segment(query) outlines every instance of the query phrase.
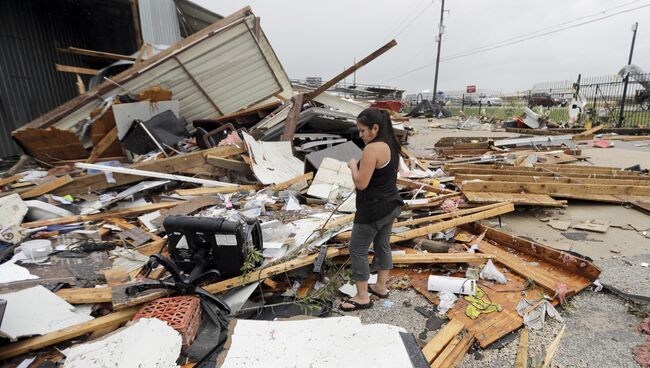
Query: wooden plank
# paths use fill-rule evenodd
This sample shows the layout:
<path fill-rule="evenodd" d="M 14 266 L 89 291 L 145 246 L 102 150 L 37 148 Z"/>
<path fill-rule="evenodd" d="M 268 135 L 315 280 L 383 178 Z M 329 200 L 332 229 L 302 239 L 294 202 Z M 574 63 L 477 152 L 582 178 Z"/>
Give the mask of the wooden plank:
<path fill-rule="evenodd" d="M 308 181 L 312 180 L 314 176 L 314 172 L 310 172 L 305 174 L 304 174 L 288 180 L 284 182 L 270 186 L 269 189 L 270 191 L 275 192 L 283 190 L 297 183 L 304 181 Z"/>
<path fill-rule="evenodd" d="M 529 333 L 528 328 L 523 328 L 520 338 L 515 364 L 514 368 L 528 368 L 528 341 Z"/>
<path fill-rule="evenodd" d="M 175 190 L 175 193 L 182 196 L 196 196 L 209 195 L 231 193 L 243 191 L 249 191 L 253 190 L 256 191 L 265 187 L 261 185 L 238 185 L 236 186 L 223 187 L 203 188 L 181 189 Z"/>
<path fill-rule="evenodd" d="M 27 199 L 35 197 L 52 192 L 54 190 L 72 182 L 73 180 L 70 175 L 66 175 L 39 185 L 21 194 L 20 197 L 23 199 Z"/>
<path fill-rule="evenodd" d="M 124 268 L 120 267 L 115 267 L 110 269 L 104 270 L 102 272 L 105 278 L 107 283 L 110 287 L 122 284 L 129 281 L 129 274 Z"/>
<path fill-rule="evenodd" d="M 211 284 L 204 287 L 204 289 L 213 294 L 228 290 L 235 287 L 249 284 L 258 281 L 308 265 L 313 263 L 319 254 L 318 253 L 295 259 L 276 265 L 265 268 L 258 271 L 252 271 L 248 274 Z M 339 250 L 331 248 L 326 252 L 326 258 L 331 258 L 339 255 Z"/>
<path fill-rule="evenodd" d="M 57 51 L 76 54 L 80 55 L 89 56 L 105 59 L 114 60 L 118 61 L 123 60 L 135 61 L 135 57 L 131 56 L 108 52 L 92 50 L 74 47 L 70 46 L 64 49 L 62 48 L 57 48 Z"/>
<path fill-rule="evenodd" d="M 550 366 L 551 363 L 556 351 L 559 346 L 560 341 L 563 336 L 566 326 L 567 325 L 563 325 L 562 328 L 551 344 L 547 347 L 545 356 L 542 364 L 542 368 L 546 368 Z"/>
<path fill-rule="evenodd" d="M 67 302 L 71 304 L 85 304 L 104 303 L 108 303 L 112 301 L 111 294 L 111 287 L 105 287 L 103 288 L 69 288 L 61 289 L 55 293 L 56 295 L 62 298 Z"/>
<path fill-rule="evenodd" d="M 240 172 L 245 173 L 253 172 L 252 171 L 249 165 L 242 161 L 224 158 L 212 155 L 208 155 L 205 160 L 210 164 L 216 167 Z"/>
<path fill-rule="evenodd" d="M 464 327 L 463 323 L 457 320 L 452 319 L 442 328 L 422 350 L 423 354 L 430 364 L 455 336 L 459 334 Z"/>
<path fill-rule="evenodd" d="M 454 347 L 444 360 L 441 361 L 439 367 L 450 368 L 454 368 L 459 364 L 474 342 L 475 340 L 475 335 L 472 333 L 466 333 L 462 338 L 458 344 Z M 436 366 L 432 363 L 432 367 Z"/>
<path fill-rule="evenodd" d="M 514 206 L 509 203 L 500 203 L 498 204 L 490 205 L 463 210 L 452 213 L 433 216 L 427 218 L 398 222 L 393 225 L 393 227 L 411 225 L 415 225 L 427 222 L 432 222 L 441 219 L 453 218 L 453 219 L 436 223 L 431 225 L 393 235 L 391 237 L 391 243 L 408 240 L 427 235 L 428 234 L 448 229 L 460 225 L 514 211 Z M 351 236 L 351 230 L 340 234 L 334 237 L 335 240 L 345 242 L 350 240 Z"/>
<path fill-rule="evenodd" d="M 17 175 L 10 176 L 6 178 L 0 180 L 0 186 L 4 186 L 10 184 L 11 184 L 18 180 L 24 176 L 24 174 L 15 174 Z"/>
<path fill-rule="evenodd" d="M 287 117 L 284 123 L 283 132 L 281 136 L 281 141 L 286 141 L 293 142 L 293 140 L 297 122 L 299 118 L 302 109 L 304 98 L 304 94 L 297 94 L 291 98 L 292 102 L 292 106 L 288 113 Z"/>
<path fill-rule="evenodd" d="M 462 337 L 457 335 L 452 338 L 452 339 L 433 361 L 430 366 L 433 368 L 447 368 L 449 366 L 443 365 L 445 361 L 448 357 L 452 356 L 452 353 L 458 344 L 462 341 Z"/>
<path fill-rule="evenodd" d="M 99 70 L 87 68 L 71 66 L 65 65 L 55 64 L 55 67 L 57 71 L 62 72 L 79 74 L 90 75 L 94 76 L 95 75 L 99 72 Z"/>
<path fill-rule="evenodd" d="M 466 253 L 419 253 L 415 254 L 393 254 L 392 259 L 394 264 L 424 264 L 447 263 L 485 263 L 489 259 L 494 258 L 494 256 L 488 254 Z"/>
<path fill-rule="evenodd" d="M 118 140 L 117 127 L 113 127 L 99 142 L 98 144 L 94 146 L 90 156 L 86 161 L 88 163 L 95 163 L 100 156 L 109 148 L 110 148 L 112 144 Z"/>
<path fill-rule="evenodd" d="M 529 205 L 553 207 L 562 207 L 566 206 L 566 201 L 553 199 L 551 196 L 544 194 L 512 193 L 479 192 L 464 191 L 464 195 L 470 203 L 477 203 L 481 204 L 488 203 L 498 203 L 509 202 L 518 205 Z"/>
<path fill-rule="evenodd" d="M 65 341 L 94 331 L 112 326 L 119 325 L 129 320 L 138 312 L 138 308 L 134 308 L 112 313 L 92 320 L 44 335 L 26 339 L 0 347 L 0 359 L 5 359 L 20 355 Z"/>
<path fill-rule="evenodd" d="M 134 32 L 136 44 L 136 49 L 141 49 L 143 46 L 143 36 L 142 38 L 140 19 L 138 7 L 138 0 L 129 0 L 130 7 L 132 20 L 134 28 Z"/>
<path fill-rule="evenodd" d="M 637 175 L 619 174 L 586 173 L 558 172 L 547 171 L 541 170 L 537 171 L 519 170 L 509 170 L 495 169 L 486 167 L 484 168 L 458 168 L 445 171 L 450 175 L 458 175 L 462 174 L 473 175 L 494 175 L 496 171 L 501 171 L 500 174 L 505 175 L 533 176 L 540 177 L 556 177 L 560 176 L 579 179 L 581 178 L 616 179 L 650 180 L 650 177 L 646 177 Z"/>
<path fill-rule="evenodd" d="M 419 218 L 394 223 L 393 227 L 409 226 L 432 222 L 470 214 L 484 211 L 502 206 L 501 202 L 496 204 L 493 204 L 484 206 L 465 209 L 459 210 L 455 212 Z"/>
<path fill-rule="evenodd" d="M 593 139 L 593 134 L 605 128 L 610 127 L 606 124 L 602 124 L 574 135 L 572 139 L 577 141 L 584 140 L 588 140 Z"/>
<path fill-rule="evenodd" d="M 491 175 L 477 174 L 456 174 L 454 181 L 457 183 L 461 183 L 464 181 L 475 180 L 505 182 L 524 182 L 543 183 L 547 182 L 554 183 L 577 184 L 596 184 L 621 185 L 650 186 L 650 180 L 644 180 L 636 178 L 628 178 L 630 177 L 612 179 L 592 178 L 577 178 L 565 176 L 560 177 L 548 176 L 526 175 L 509 175 L 495 174 Z"/>
<path fill-rule="evenodd" d="M 437 193 L 448 193 L 453 191 L 447 190 L 442 190 L 439 188 L 423 183 L 419 183 L 419 182 L 406 179 L 398 178 L 396 184 L 406 186 L 407 188 Z"/>
<path fill-rule="evenodd" d="M 166 173 L 171 173 L 182 172 L 188 168 L 197 167 L 206 164 L 206 156 L 209 155 L 225 157 L 245 152 L 245 148 L 232 145 L 228 146 L 217 147 L 205 150 L 193 152 L 168 158 L 145 162 L 133 165 L 129 168 Z M 84 177 L 75 178 L 73 182 L 57 189 L 52 193 L 58 195 L 86 193 L 104 190 L 110 188 L 141 181 L 146 179 L 145 177 L 118 173 L 113 175 L 116 182 L 111 184 L 107 182 L 103 173 L 85 175 Z"/>
<path fill-rule="evenodd" d="M 441 231 L 461 225 L 488 218 L 514 211 L 514 206 L 511 202 L 495 208 L 480 212 L 437 223 L 416 229 L 392 235 L 389 241 L 392 243 L 409 240 L 432 233 Z"/>
<path fill-rule="evenodd" d="M 183 202 L 165 202 L 118 210 L 110 211 L 98 214 L 66 216 L 54 219 L 37 221 L 25 223 L 20 226 L 26 228 L 32 228 L 44 226 L 68 224 L 78 222 L 96 221 L 103 220 L 107 218 L 124 216 L 122 217 L 126 217 L 148 212 L 152 212 L 160 209 L 171 208 Z"/>
<path fill-rule="evenodd" d="M 580 199 L 589 199 L 591 194 L 602 195 L 619 195 L 642 196 L 650 196 L 650 186 L 618 185 L 596 184 L 575 184 L 553 183 L 534 183 L 498 181 L 500 182 L 466 182 L 462 184 L 462 190 L 474 192 L 499 192 L 545 194 L 552 196 Z"/>
<path fill-rule="evenodd" d="M 333 86 L 365 65 L 381 55 L 398 44 L 394 39 L 389 42 L 375 51 L 358 62 L 351 67 L 345 70 L 305 96 L 307 100 L 310 100 L 322 93 L 326 91 Z"/>

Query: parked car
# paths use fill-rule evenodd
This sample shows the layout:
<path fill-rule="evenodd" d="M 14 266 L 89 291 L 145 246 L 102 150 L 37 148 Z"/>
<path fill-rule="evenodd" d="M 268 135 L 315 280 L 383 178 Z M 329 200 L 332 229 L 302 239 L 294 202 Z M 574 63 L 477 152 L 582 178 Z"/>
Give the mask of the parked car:
<path fill-rule="evenodd" d="M 561 105 L 563 103 L 559 99 L 552 97 L 549 93 L 541 92 L 533 93 L 528 99 L 528 106 L 531 107 L 538 106 L 549 107 Z M 569 101 L 564 101 L 564 106 Z"/>
<path fill-rule="evenodd" d="M 502 106 L 502 99 L 498 97 L 493 97 L 482 95 L 478 98 L 478 102 L 482 105 L 493 106 Z"/>
<path fill-rule="evenodd" d="M 646 111 L 650 110 L 650 91 L 646 89 L 642 90 L 637 90 L 635 94 L 634 101 L 635 103 L 639 104 L 642 110 L 646 110 Z"/>

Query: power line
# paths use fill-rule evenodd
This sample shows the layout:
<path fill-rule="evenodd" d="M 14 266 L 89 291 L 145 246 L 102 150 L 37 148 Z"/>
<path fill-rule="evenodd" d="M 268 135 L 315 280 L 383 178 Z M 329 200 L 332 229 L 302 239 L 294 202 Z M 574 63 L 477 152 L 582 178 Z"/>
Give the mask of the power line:
<path fill-rule="evenodd" d="M 410 27 L 420 16 L 424 14 L 425 11 L 433 5 L 434 1 L 433 1 L 430 3 L 424 8 L 420 11 L 420 13 L 401 29 L 393 38 L 397 38 L 400 34 Z"/>
<path fill-rule="evenodd" d="M 500 43 L 498 45 L 491 47 L 478 49 L 474 51 L 461 54 L 451 57 L 443 59 L 442 62 L 469 56 L 492 50 L 533 39 L 545 36 L 562 31 L 574 28 L 609 18 L 615 16 L 650 6 L 650 4 L 640 6 L 614 13 L 594 19 L 551 31 L 520 39 L 510 42 L 504 44 Z M 383 80 L 382 83 L 399 78 L 417 71 L 424 69 L 424 68 L 433 66 L 433 62 L 427 62 L 427 63 L 394 77 Z"/>
<path fill-rule="evenodd" d="M 545 32 L 521 39 L 509 42 L 495 46 L 471 52 L 467 52 L 463 54 L 443 59 L 443 61 L 447 61 L 480 53 L 523 42 L 529 40 L 545 36 L 566 30 L 576 28 L 580 26 L 592 23 L 612 17 L 618 15 L 636 10 L 650 6 L 650 4 L 646 4 L 635 8 L 628 9 L 608 15 L 597 18 L 587 21 L 564 27 L 551 31 Z"/>
<path fill-rule="evenodd" d="M 524 34 L 479 47 L 475 49 L 466 50 L 447 57 L 452 58 L 459 55 L 471 52 L 501 44 L 510 41 L 537 34 L 540 32 L 544 31 L 568 24 L 574 23 L 579 20 L 587 18 L 591 18 L 599 15 L 604 14 L 609 11 L 623 7 L 640 1 L 642 0 L 634 0 L 620 5 L 602 10 L 598 12 L 576 18 L 569 21 L 564 22 L 550 26 L 539 29 L 535 31 Z"/>
<path fill-rule="evenodd" d="M 400 21 L 390 28 L 390 32 L 388 32 L 388 36 L 385 38 L 387 38 L 394 33 L 393 32 L 399 29 L 402 24 L 408 20 L 411 16 L 426 0 L 422 0 L 418 3 L 416 3 L 414 7 L 410 9 L 410 10 L 404 18 Z"/>

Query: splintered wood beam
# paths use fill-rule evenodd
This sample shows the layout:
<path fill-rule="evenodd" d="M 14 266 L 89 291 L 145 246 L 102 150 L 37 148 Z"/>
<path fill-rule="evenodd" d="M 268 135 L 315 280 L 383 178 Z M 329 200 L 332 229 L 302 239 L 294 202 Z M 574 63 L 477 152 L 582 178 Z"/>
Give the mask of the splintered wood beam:
<path fill-rule="evenodd" d="M 628 178 L 605 179 L 597 178 L 579 178 L 563 176 L 562 177 L 527 175 L 475 174 L 457 174 L 455 177 L 455 182 L 462 184 L 463 181 L 477 180 L 497 182 L 520 182 L 543 183 L 585 184 L 627 185 L 640 186 L 650 186 L 650 180 L 644 180 Z"/>
<path fill-rule="evenodd" d="M 441 193 L 450 193 L 454 191 L 448 190 L 441 190 L 440 188 L 424 183 L 419 183 L 419 182 L 401 178 L 397 178 L 397 185 L 402 185 L 410 189 L 420 190 L 428 192 Z"/>
<path fill-rule="evenodd" d="M 529 335 L 528 328 L 523 328 L 520 338 L 516 359 L 514 368 L 528 368 L 528 339 Z"/>
<path fill-rule="evenodd" d="M 98 159 L 114 142 L 118 140 L 117 127 L 114 127 L 99 141 L 97 145 L 94 146 L 90 156 L 86 161 L 86 163 L 95 163 Z"/>
<path fill-rule="evenodd" d="M 50 192 L 54 190 L 72 182 L 74 180 L 68 174 L 45 183 L 39 185 L 27 191 L 20 194 L 21 199 L 27 199 L 39 196 Z"/>
<path fill-rule="evenodd" d="M 286 141 L 293 142 L 294 134 L 296 129 L 297 121 L 298 121 L 303 104 L 304 98 L 304 94 L 299 94 L 292 97 L 292 106 L 285 121 L 284 126 L 283 132 L 281 136 L 281 141 Z"/>
<path fill-rule="evenodd" d="M 55 294 L 71 304 L 84 304 L 105 303 L 109 303 L 112 301 L 111 290 L 110 286 L 103 288 L 71 288 L 61 289 L 55 293 Z"/>
<path fill-rule="evenodd" d="M 422 350 L 422 352 L 427 360 L 428 363 L 431 363 L 453 338 L 461 332 L 464 327 L 463 323 L 455 319 L 452 319 L 444 326 Z"/>
<path fill-rule="evenodd" d="M 331 79 L 325 83 L 315 90 L 311 92 L 305 96 L 307 100 L 311 100 L 320 94 L 326 91 L 333 86 L 365 65 L 378 57 L 393 47 L 397 45 L 396 39 L 395 41 L 394 39 L 389 42 L 344 71 Z"/>
<path fill-rule="evenodd" d="M 319 252 L 305 257 L 298 258 L 273 266 L 268 267 L 258 271 L 252 271 L 246 275 L 233 278 L 208 285 L 202 288 L 213 294 L 228 290 L 238 286 L 246 285 L 255 282 L 311 264 L 314 262 L 319 255 Z M 340 254 L 338 249 L 330 248 L 326 254 L 326 258 L 331 258 Z"/>
<path fill-rule="evenodd" d="M 494 258 L 494 256 L 488 254 L 466 253 L 419 253 L 415 254 L 392 254 L 393 264 L 424 264 L 447 263 L 484 263 L 488 260 Z"/>
<path fill-rule="evenodd" d="M 426 222 L 432 222 L 438 219 L 445 219 L 456 216 L 459 216 L 446 221 L 438 222 L 430 225 L 392 235 L 389 241 L 392 243 L 414 239 L 432 233 L 438 232 L 464 224 L 495 216 L 514 211 L 514 205 L 511 203 L 498 203 L 469 209 L 461 210 L 453 213 L 434 216 L 426 218 L 398 222 L 392 226 L 405 226 L 405 224 L 415 225 Z M 335 240 L 345 242 L 350 240 L 352 232 L 348 231 L 340 234 L 334 237 Z"/>
<path fill-rule="evenodd" d="M 58 331 L 8 344 L 0 348 L 0 359 L 5 359 L 20 355 L 49 346 L 102 329 L 112 326 L 116 326 L 128 321 L 138 312 L 138 308 L 133 308 L 112 313 L 80 324 L 68 327 Z"/>
<path fill-rule="evenodd" d="M 136 207 L 119 210 L 110 211 L 102 213 L 87 215 L 82 215 L 66 216 L 48 220 L 43 220 L 24 223 L 20 226 L 26 228 L 32 228 L 44 226 L 59 225 L 68 224 L 78 222 L 98 221 L 113 217 L 123 217 L 132 216 L 148 212 L 174 207 L 181 203 L 181 201 L 177 202 L 173 202 L 159 203 Z"/>
<path fill-rule="evenodd" d="M 62 72 L 78 74 L 91 75 L 95 75 L 100 71 L 94 69 L 79 67 L 65 65 L 55 64 L 55 67 L 57 71 Z"/>
<path fill-rule="evenodd" d="M 242 161 L 238 160 L 229 159 L 211 155 L 206 156 L 206 161 L 210 164 L 216 167 L 240 172 L 245 173 L 253 172 L 252 171 L 249 165 Z"/>
<path fill-rule="evenodd" d="M 314 172 L 311 172 L 304 174 L 288 180 L 284 182 L 277 184 L 274 185 L 268 188 L 270 190 L 274 192 L 283 190 L 293 185 L 302 181 L 307 181 L 312 180 L 314 176 Z"/>
<path fill-rule="evenodd" d="M 484 211 L 460 217 L 450 220 L 437 223 L 416 229 L 392 235 L 390 238 L 390 242 L 392 243 L 409 240 L 432 233 L 434 233 L 455 227 L 464 224 L 500 215 L 514 211 L 514 205 L 511 203 L 503 203 L 501 206 Z"/>
<path fill-rule="evenodd" d="M 497 182 L 478 181 L 476 182 L 466 182 L 462 184 L 462 190 L 473 192 L 496 192 L 546 194 L 553 196 L 580 199 L 589 199 L 590 195 L 618 195 L 641 196 L 650 196 L 650 186 L 619 185 L 597 184 L 577 184 L 555 183 L 508 182 L 504 181 Z"/>
<path fill-rule="evenodd" d="M 237 185 L 239 186 L 224 187 L 202 188 L 183 189 L 179 189 L 175 190 L 175 193 L 182 196 L 192 196 L 207 195 L 228 193 L 232 193 L 242 191 L 259 190 L 264 187 L 261 185 Z"/>

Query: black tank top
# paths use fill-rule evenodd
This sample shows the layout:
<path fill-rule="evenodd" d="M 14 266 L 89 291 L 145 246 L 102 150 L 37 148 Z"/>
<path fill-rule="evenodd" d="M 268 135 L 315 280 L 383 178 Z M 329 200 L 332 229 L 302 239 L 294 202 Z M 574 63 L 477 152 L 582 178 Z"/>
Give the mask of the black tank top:
<path fill-rule="evenodd" d="M 356 210 L 354 223 L 372 223 L 390 214 L 395 208 L 404 204 L 399 195 L 396 183 L 399 164 L 399 156 L 396 149 L 389 145 L 391 151 L 390 160 L 388 164 L 382 168 L 376 168 L 373 173 L 366 189 L 362 190 L 356 190 Z"/>

